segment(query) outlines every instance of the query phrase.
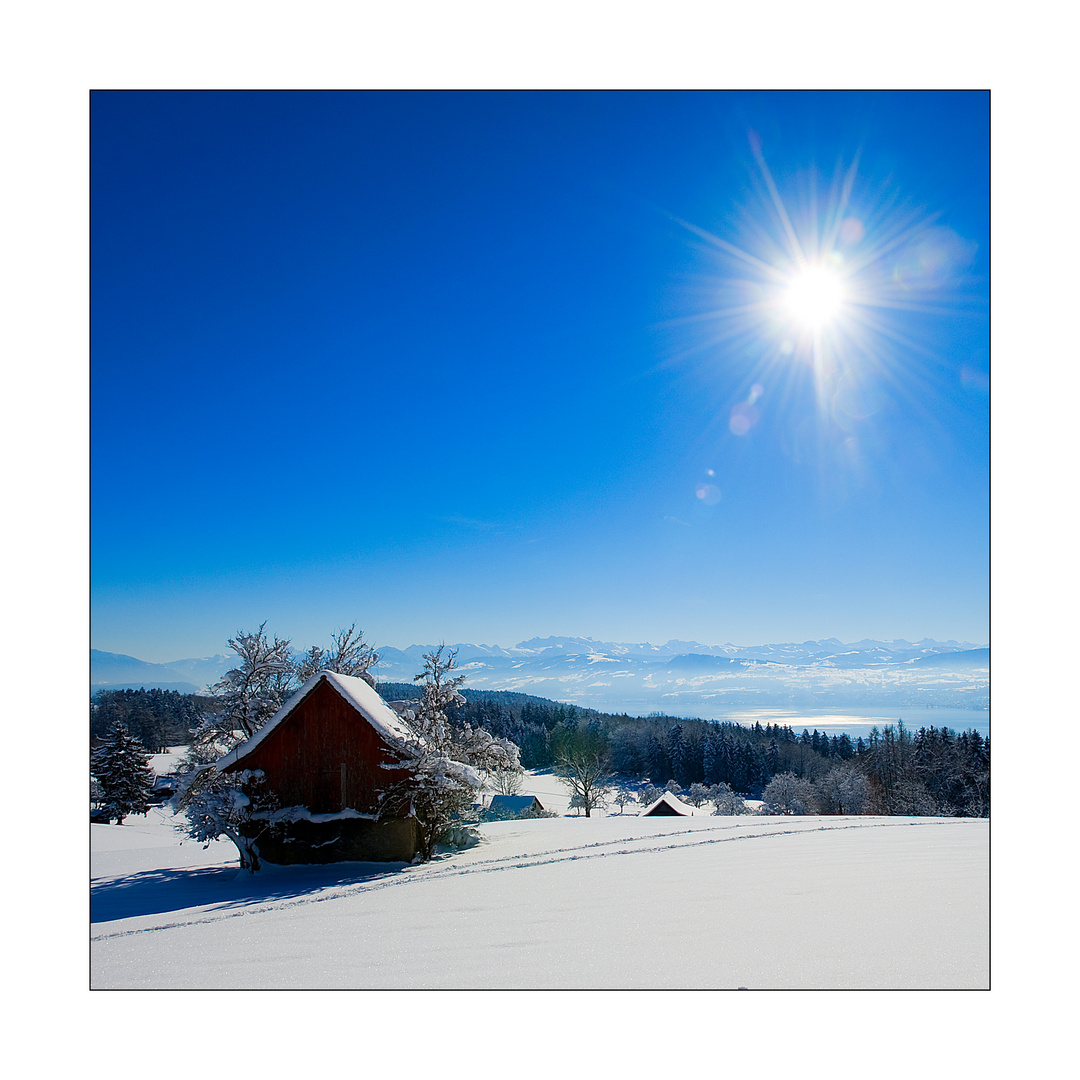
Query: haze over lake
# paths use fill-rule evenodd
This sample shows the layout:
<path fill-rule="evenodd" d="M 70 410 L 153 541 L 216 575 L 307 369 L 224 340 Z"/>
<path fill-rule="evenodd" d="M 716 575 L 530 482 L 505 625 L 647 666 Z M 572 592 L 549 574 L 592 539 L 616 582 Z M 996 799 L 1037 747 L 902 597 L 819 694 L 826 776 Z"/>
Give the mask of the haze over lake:
<path fill-rule="evenodd" d="M 830 736 L 847 733 L 852 739 L 860 736 L 866 738 L 872 727 L 882 728 L 887 725 L 896 725 L 900 719 L 911 732 L 923 727 L 949 728 L 957 732 L 975 730 L 986 739 L 990 736 L 990 710 L 965 709 L 927 706 L 912 706 L 897 710 L 893 713 L 841 708 L 788 710 L 767 708 L 735 710 L 709 717 L 717 720 L 749 725 L 756 723 L 789 726 L 799 735 L 804 728 L 811 731 L 815 729 Z"/>

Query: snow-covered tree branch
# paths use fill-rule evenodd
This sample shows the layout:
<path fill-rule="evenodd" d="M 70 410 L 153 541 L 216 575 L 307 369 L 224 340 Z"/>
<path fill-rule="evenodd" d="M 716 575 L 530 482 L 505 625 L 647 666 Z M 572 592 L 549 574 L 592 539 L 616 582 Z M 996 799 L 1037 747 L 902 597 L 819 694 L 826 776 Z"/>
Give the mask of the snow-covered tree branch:
<path fill-rule="evenodd" d="M 423 693 L 415 707 L 401 714 L 413 736 L 400 752 L 400 763 L 409 770 L 409 777 L 389 787 L 383 794 L 380 811 L 382 817 L 412 816 L 419 823 L 422 861 L 432 859 L 437 846 L 454 822 L 467 822 L 476 796 L 486 777 L 500 770 L 520 770 L 518 747 L 468 723 L 457 729 L 449 720 L 446 709 L 465 700 L 458 690 L 465 676 L 451 676 L 457 654 L 442 647 L 424 656 L 425 668 L 414 680 L 424 682 Z"/>
<path fill-rule="evenodd" d="M 296 682 L 301 684 L 320 671 L 327 670 L 345 675 L 364 678 L 373 686 L 373 681 L 367 670 L 378 661 L 378 655 L 364 639 L 363 631 L 358 631 L 354 623 L 346 630 L 341 630 L 332 635 L 330 649 L 324 649 L 318 645 L 312 645 L 296 667 Z"/>
<path fill-rule="evenodd" d="M 223 835 L 236 846 L 240 860 L 240 866 L 254 872 L 259 869 L 258 836 L 242 826 L 251 821 L 255 811 L 267 812 L 277 808 L 279 801 L 268 788 L 261 772 L 245 771 L 226 775 L 218 772 L 212 765 L 202 765 L 186 775 L 172 801 L 174 813 L 185 813 L 187 825 L 181 828 L 185 834 L 206 846 Z"/>

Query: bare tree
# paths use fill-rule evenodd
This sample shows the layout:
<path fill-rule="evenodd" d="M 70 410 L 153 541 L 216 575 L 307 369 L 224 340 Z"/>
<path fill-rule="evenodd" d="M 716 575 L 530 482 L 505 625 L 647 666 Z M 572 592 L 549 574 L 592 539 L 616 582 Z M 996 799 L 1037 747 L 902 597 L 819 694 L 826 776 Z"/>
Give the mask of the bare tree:
<path fill-rule="evenodd" d="M 495 768 L 490 775 L 490 785 L 496 794 L 511 795 L 519 793 L 523 785 L 524 770 L 520 768 L 515 769 L 509 768 Z"/>
<path fill-rule="evenodd" d="M 573 728 L 553 731 L 552 741 L 556 775 L 571 792 L 571 805 L 581 806 L 588 818 L 593 809 L 603 806 L 614 778 L 608 766 L 608 742 L 602 733 L 588 729 Z"/>

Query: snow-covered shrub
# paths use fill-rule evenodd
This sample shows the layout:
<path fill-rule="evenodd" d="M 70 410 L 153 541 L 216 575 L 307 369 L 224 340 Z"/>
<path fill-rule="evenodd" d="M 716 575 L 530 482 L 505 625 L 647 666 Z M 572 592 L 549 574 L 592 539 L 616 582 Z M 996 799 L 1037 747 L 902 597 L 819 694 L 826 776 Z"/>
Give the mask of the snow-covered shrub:
<path fill-rule="evenodd" d="M 721 781 L 709 789 L 709 799 L 715 806 L 714 815 L 738 815 L 745 814 L 750 812 L 743 798 L 734 792 L 729 785 Z"/>
<path fill-rule="evenodd" d="M 663 789 L 657 787 L 651 784 L 647 784 L 637 792 L 637 796 L 638 802 L 644 807 L 648 807 L 660 797 L 663 793 Z"/>
<path fill-rule="evenodd" d="M 815 782 L 819 805 L 822 811 L 829 814 L 861 814 L 866 806 L 869 789 L 867 777 L 856 765 L 843 763 L 834 766 L 825 776 Z"/>
<path fill-rule="evenodd" d="M 243 771 L 229 774 L 219 773 L 213 765 L 202 765 L 182 777 L 176 794 L 171 801 L 174 813 L 184 815 L 186 823 L 176 826 L 180 831 L 206 846 L 223 835 L 237 847 L 241 867 L 254 872 L 259 869 L 258 841 L 260 833 L 249 827 L 256 814 L 266 815 L 279 807 L 279 800 L 269 788 L 261 771 Z M 261 831 L 269 827 L 268 820 Z"/>
<path fill-rule="evenodd" d="M 762 796 L 765 812 L 771 814 L 800 815 L 808 815 L 817 813 L 817 800 L 814 784 L 789 772 L 775 775 L 765 787 Z"/>
<path fill-rule="evenodd" d="M 693 782 L 690 786 L 685 797 L 686 801 L 696 808 L 701 806 L 710 799 L 712 789 L 708 786 L 698 782 Z"/>

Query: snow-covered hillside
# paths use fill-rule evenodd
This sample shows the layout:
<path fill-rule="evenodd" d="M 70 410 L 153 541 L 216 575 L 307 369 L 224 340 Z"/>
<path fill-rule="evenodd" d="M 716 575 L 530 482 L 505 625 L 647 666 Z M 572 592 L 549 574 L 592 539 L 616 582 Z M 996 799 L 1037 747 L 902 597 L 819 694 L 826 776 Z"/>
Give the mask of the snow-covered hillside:
<path fill-rule="evenodd" d="M 492 823 L 482 826 L 482 845 L 423 866 L 355 864 L 275 870 L 252 876 L 238 871 L 234 847 L 221 841 L 207 850 L 187 840 L 181 846 L 168 811 L 154 810 L 145 818 L 132 816 L 123 827 L 92 825 L 92 987 L 707 988 L 975 988 L 989 986 L 988 821 L 973 819 L 838 817 L 640 818 L 631 814 Z M 552 801 L 554 779 L 539 775 L 525 785 Z"/>

